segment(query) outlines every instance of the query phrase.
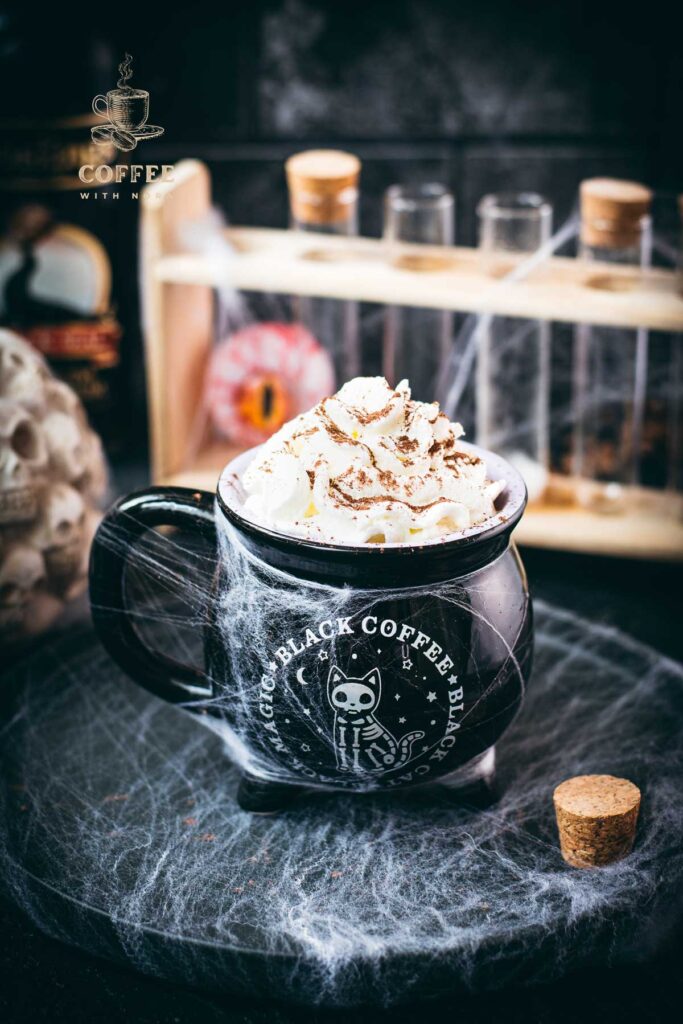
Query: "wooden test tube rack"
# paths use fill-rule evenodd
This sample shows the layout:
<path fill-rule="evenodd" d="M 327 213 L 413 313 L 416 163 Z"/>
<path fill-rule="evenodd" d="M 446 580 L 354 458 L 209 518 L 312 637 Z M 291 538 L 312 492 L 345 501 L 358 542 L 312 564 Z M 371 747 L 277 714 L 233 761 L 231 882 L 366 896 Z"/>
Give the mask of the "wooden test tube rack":
<path fill-rule="evenodd" d="M 184 236 L 188 225 L 201 223 L 211 212 L 211 191 L 209 170 L 200 161 L 188 160 L 177 163 L 173 181 L 147 187 L 142 194 L 141 274 L 153 475 L 155 480 L 213 488 L 220 470 L 236 451 L 225 443 L 194 445 L 205 367 L 214 338 L 214 290 L 226 284 L 243 291 L 314 296 L 575 323 L 581 322 L 683 333 L 683 296 L 679 277 L 672 271 L 655 269 L 642 272 L 625 267 L 604 268 L 572 259 L 550 257 L 519 281 L 506 279 L 517 263 L 515 257 L 484 263 L 478 249 L 392 244 L 390 252 L 381 240 L 311 235 L 289 231 L 236 227 L 225 230 L 233 254 L 226 258 L 189 251 Z M 550 491 L 564 495 L 561 501 L 530 507 L 515 534 L 521 544 L 636 557 L 683 558 L 683 508 L 679 497 L 640 488 L 628 512 L 610 516 L 587 512 L 571 503 L 566 478 L 552 479 Z M 199 448 L 188 468 L 188 451 Z"/>

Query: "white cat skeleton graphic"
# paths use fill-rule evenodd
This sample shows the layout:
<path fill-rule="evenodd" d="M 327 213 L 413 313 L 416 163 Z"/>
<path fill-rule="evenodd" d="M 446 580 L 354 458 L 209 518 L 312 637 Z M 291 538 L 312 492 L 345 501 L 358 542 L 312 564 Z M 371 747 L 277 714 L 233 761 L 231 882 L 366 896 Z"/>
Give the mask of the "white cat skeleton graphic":
<path fill-rule="evenodd" d="M 363 677 L 348 677 L 337 667 L 333 665 L 328 676 L 328 700 L 335 712 L 334 729 L 334 741 L 338 771 L 359 773 L 385 771 L 404 765 L 410 758 L 413 743 L 425 736 L 423 731 L 412 731 L 397 740 L 386 727 L 381 724 L 374 713 L 379 705 L 381 693 L 381 679 L 379 670 L 375 667 Z"/>

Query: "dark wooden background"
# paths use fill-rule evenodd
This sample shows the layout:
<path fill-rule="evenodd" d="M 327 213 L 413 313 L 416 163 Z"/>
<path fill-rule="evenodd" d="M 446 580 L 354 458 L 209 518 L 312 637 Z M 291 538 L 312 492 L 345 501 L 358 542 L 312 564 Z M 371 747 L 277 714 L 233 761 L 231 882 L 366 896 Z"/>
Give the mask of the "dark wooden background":
<path fill-rule="evenodd" d="M 362 227 L 367 234 L 380 231 L 382 190 L 395 181 L 431 177 L 447 183 L 458 197 L 459 240 L 474 242 L 474 208 L 482 193 L 505 188 L 541 190 L 555 203 L 558 223 L 570 210 L 581 178 L 598 173 L 639 178 L 665 193 L 683 189 L 681 126 L 683 79 L 679 29 L 673 5 L 630 13 L 627 4 L 585 2 L 546 4 L 500 0 L 253 0 L 239 4 L 91 5 L 86 16 L 66 5 L 37 19 L 28 11 L 5 22 L 0 76 L 2 105 L 32 113 L 88 110 L 92 93 L 112 87 L 116 65 L 126 50 L 134 56 L 133 84 L 151 90 L 151 120 L 166 127 L 164 138 L 139 149 L 140 158 L 174 160 L 190 155 L 207 160 L 215 174 L 217 197 L 232 220 L 274 225 L 287 223 L 282 160 L 299 146 L 349 146 L 364 159 Z"/>
<path fill-rule="evenodd" d="M 675 193 L 683 191 L 683 63 L 680 52 L 680 16 L 655 4 L 634 14 L 626 4 L 585 2 L 546 4 L 500 0 L 253 0 L 241 3 L 210 4 L 65 5 L 38 13 L 31 4 L 18 5 L 0 18 L 0 117 L 65 115 L 88 112 L 93 94 L 114 87 L 117 65 L 127 50 L 135 58 L 133 84 L 150 90 L 150 121 L 166 128 L 163 138 L 137 147 L 135 161 L 169 163 L 190 155 L 206 161 L 212 170 L 216 201 L 231 222 L 284 227 L 288 219 L 283 160 L 300 147 L 333 145 L 352 149 L 363 159 L 361 229 L 367 235 L 381 232 L 381 194 L 390 183 L 432 179 L 447 183 L 457 196 L 457 241 L 475 243 L 477 200 L 489 190 L 539 190 L 554 203 L 556 226 L 572 211 L 580 179 L 597 174 L 634 177 L 658 189 L 657 224 L 672 237 Z M 118 202 L 89 210 L 88 226 L 102 225 L 114 264 L 115 301 L 124 327 L 124 378 L 130 434 L 127 451 L 145 449 L 144 387 L 135 260 L 138 204 Z M 67 216 L 83 218 L 83 205 L 76 193 L 65 199 Z"/>

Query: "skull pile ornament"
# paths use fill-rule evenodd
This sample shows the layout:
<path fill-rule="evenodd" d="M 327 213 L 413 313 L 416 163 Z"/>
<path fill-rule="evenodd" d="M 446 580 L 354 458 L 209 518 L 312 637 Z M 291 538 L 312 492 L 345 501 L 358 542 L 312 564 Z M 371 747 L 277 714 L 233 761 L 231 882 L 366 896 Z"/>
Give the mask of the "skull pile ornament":
<path fill-rule="evenodd" d="M 27 546 L 19 543 L 11 546 L 4 556 L 0 565 L 0 635 L 7 634 L 11 630 L 24 630 L 27 611 L 32 599 L 37 596 L 46 581 L 46 574 L 43 560 L 38 552 Z"/>
<path fill-rule="evenodd" d="M 39 483 L 41 472 L 47 468 L 47 452 L 44 433 L 37 419 L 23 407 L 11 401 L 0 399 L 0 528 L 33 521 L 38 513 Z"/>
<path fill-rule="evenodd" d="M 99 508 L 105 496 L 107 484 L 106 464 L 99 439 L 88 425 L 82 404 L 69 387 L 53 378 L 43 359 L 24 339 L 9 331 L 0 329 L 0 647 L 15 644 L 52 625 L 68 602 L 86 590 L 89 547 L 99 519 Z"/>

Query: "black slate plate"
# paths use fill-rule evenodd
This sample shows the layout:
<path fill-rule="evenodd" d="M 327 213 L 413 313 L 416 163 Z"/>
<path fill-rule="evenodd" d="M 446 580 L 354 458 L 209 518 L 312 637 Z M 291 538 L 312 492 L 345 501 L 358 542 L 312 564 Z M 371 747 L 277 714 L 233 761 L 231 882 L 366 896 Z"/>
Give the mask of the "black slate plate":
<path fill-rule="evenodd" d="M 613 631 L 595 627 L 541 603 L 535 675 L 524 710 L 497 749 L 503 797 L 485 813 L 458 807 L 438 792 L 401 798 L 318 795 L 276 818 L 257 818 L 238 810 L 234 798 L 237 780 L 217 737 L 195 720 L 140 691 L 114 667 L 88 630 L 71 632 L 2 679 L 4 718 L 0 765 L 0 867 L 10 895 L 52 936 L 155 975 L 214 989 L 328 1005 L 391 1004 L 468 989 L 480 990 L 553 977 L 579 966 L 645 957 L 662 940 L 676 916 L 682 869 L 679 839 L 683 808 L 679 730 L 683 684 L 680 668 Z M 610 772 L 630 777 L 644 789 L 644 807 L 636 852 L 623 863 L 601 871 L 577 872 L 565 866 L 556 847 L 551 790 L 563 778 L 581 771 Z"/>

